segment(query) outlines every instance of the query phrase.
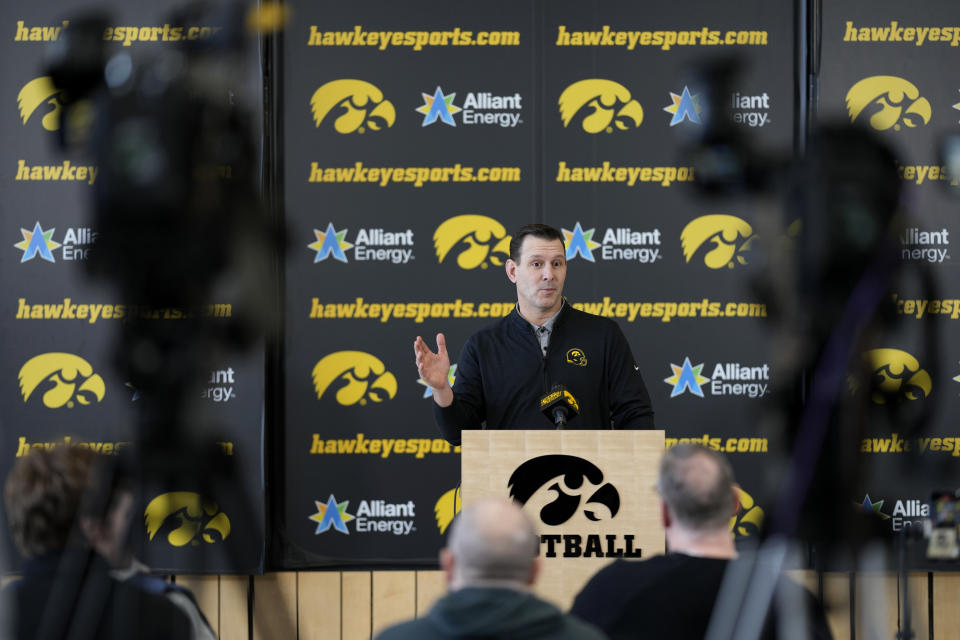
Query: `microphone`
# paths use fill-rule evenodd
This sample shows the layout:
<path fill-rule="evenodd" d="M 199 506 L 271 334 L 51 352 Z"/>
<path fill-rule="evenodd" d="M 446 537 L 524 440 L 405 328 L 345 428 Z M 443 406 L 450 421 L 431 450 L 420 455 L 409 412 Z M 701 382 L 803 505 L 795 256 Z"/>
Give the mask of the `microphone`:
<path fill-rule="evenodd" d="M 577 401 L 571 393 L 560 383 L 555 383 L 550 393 L 541 398 L 539 405 L 542 413 L 560 429 L 566 426 L 567 422 L 579 413 L 579 406 Z"/>

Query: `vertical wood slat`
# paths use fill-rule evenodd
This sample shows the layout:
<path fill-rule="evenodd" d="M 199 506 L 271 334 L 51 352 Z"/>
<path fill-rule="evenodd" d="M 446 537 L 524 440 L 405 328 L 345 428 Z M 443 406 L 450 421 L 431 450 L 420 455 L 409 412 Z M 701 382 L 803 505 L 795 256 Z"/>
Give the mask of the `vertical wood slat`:
<path fill-rule="evenodd" d="M 297 638 L 298 619 L 297 614 L 298 593 L 297 572 L 276 572 L 254 577 L 255 585 L 253 640 L 270 640 L 274 638 Z"/>
<path fill-rule="evenodd" d="M 823 598 L 827 621 L 832 633 L 834 640 L 853 640 L 850 636 L 850 619 L 851 613 L 850 590 L 850 574 L 845 572 L 824 573 Z"/>
<path fill-rule="evenodd" d="M 856 631 L 857 639 L 880 638 L 892 637 L 898 629 L 898 617 L 902 626 L 904 613 L 901 602 L 898 607 L 898 575 L 886 572 L 881 574 L 875 573 L 862 573 L 857 576 L 856 609 Z M 910 625 L 915 638 L 928 638 L 928 590 L 926 573 L 910 573 L 908 579 L 911 616 Z"/>
<path fill-rule="evenodd" d="M 372 591 L 373 597 L 372 620 L 372 630 L 374 634 L 383 629 L 395 623 L 413 619 L 416 615 L 416 571 L 374 571 L 373 576 Z"/>
<path fill-rule="evenodd" d="M 934 612 L 934 638 L 943 639 L 955 637 L 960 626 L 960 578 L 960 574 L 954 573 L 939 572 L 934 574 L 933 584 Z"/>
<path fill-rule="evenodd" d="M 220 577 L 216 575 L 179 575 L 175 578 L 177 584 L 190 590 L 193 594 L 200 609 L 213 629 L 214 633 L 219 634 L 220 606 Z"/>
<path fill-rule="evenodd" d="M 220 575 L 220 599 L 219 628 L 220 640 L 249 640 L 248 635 L 248 587 L 249 577 L 245 575 Z"/>
<path fill-rule="evenodd" d="M 446 593 L 446 578 L 443 571 L 435 570 L 433 571 L 417 571 L 416 586 L 417 591 L 416 596 L 416 610 L 415 615 L 419 618 L 425 616 L 436 601 Z"/>
<path fill-rule="evenodd" d="M 371 571 L 350 571 L 342 573 L 342 585 L 341 589 L 342 597 L 341 616 L 342 640 L 368 640 L 371 636 Z"/>
<path fill-rule="evenodd" d="M 341 588 L 341 573 L 337 571 L 319 571 L 315 572 L 299 572 L 298 577 L 298 640 L 341 640 L 341 613 L 342 609 Z"/>

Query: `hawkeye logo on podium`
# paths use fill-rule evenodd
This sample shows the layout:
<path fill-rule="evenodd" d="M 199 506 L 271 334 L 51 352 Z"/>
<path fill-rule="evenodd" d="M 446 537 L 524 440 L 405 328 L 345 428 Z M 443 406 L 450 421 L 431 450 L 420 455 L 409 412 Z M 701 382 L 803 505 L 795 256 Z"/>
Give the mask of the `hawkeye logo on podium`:
<path fill-rule="evenodd" d="M 685 260 L 688 264 L 696 256 L 702 255 L 705 266 L 714 270 L 726 268 L 732 269 L 738 264 L 743 265 L 747 264 L 746 254 L 749 250 L 755 235 L 750 224 L 738 217 L 725 214 L 711 214 L 696 218 L 687 224 L 681 232 L 681 246 Z"/>
<path fill-rule="evenodd" d="M 95 373 L 91 364 L 84 359 L 74 354 L 58 352 L 39 354 L 27 361 L 20 369 L 18 378 L 24 403 L 28 402 L 35 392 L 42 397 L 42 404 L 49 409 L 73 408 L 77 405 L 86 406 L 101 402 L 105 395 L 105 385 L 101 376 Z"/>
<path fill-rule="evenodd" d="M 388 371 L 382 361 L 369 353 L 358 351 L 340 351 L 329 354 L 321 359 L 313 368 L 312 377 L 318 399 L 322 399 L 329 389 L 336 387 L 335 397 L 341 406 L 365 405 L 369 402 L 378 403 L 394 398 L 399 387 L 395 375 Z"/>
<path fill-rule="evenodd" d="M 585 132 L 595 134 L 602 132 L 611 133 L 615 130 L 627 131 L 640 127 L 644 114 L 641 104 L 633 99 L 629 90 L 619 83 L 605 79 L 594 78 L 581 80 L 572 84 L 561 93 L 558 103 L 560 113 L 564 128 L 576 119 Z"/>
<path fill-rule="evenodd" d="M 529 505 L 541 523 L 549 527 L 564 525 L 575 519 L 597 522 L 614 519 L 620 511 L 621 501 L 619 492 L 613 484 L 604 481 L 604 474 L 596 465 L 586 459 L 571 455 L 551 454 L 528 459 L 514 470 L 508 481 L 510 497 L 521 505 Z M 642 550 L 635 547 L 635 534 L 555 534 L 545 533 L 539 536 L 547 558 L 561 557 L 566 558 L 595 557 L 619 557 L 640 558 Z"/>
<path fill-rule="evenodd" d="M 59 130 L 62 107 L 62 92 L 55 87 L 50 76 L 43 76 L 34 79 L 25 84 L 18 93 L 17 102 L 21 120 L 26 127 L 33 114 L 37 114 L 44 129 L 51 132 Z"/>
<path fill-rule="evenodd" d="M 194 492 L 185 492 L 181 491 L 161 494 L 150 501 L 143 513 L 149 541 L 153 541 L 158 534 L 165 533 L 167 542 L 173 546 L 182 547 L 187 545 L 198 546 L 202 543 L 214 544 L 224 540 L 230 535 L 231 525 L 229 518 L 219 508 L 217 503 Z"/>
<path fill-rule="evenodd" d="M 931 106 L 928 100 L 920 95 L 919 89 L 906 79 L 894 76 L 871 76 L 858 81 L 846 93 L 846 105 L 851 122 L 856 123 L 862 118 L 866 118 L 873 129 L 883 131 L 891 129 L 898 131 L 903 127 L 914 128 L 928 124 L 932 116 Z"/>
<path fill-rule="evenodd" d="M 329 117 L 334 119 L 333 129 L 341 134 L 357 133 L 362 135 L 366 130 L 379 131 L 393 126 L 396 116 L 394 105 L 385 98 L 381 90 L 369 82 L 355 79 L 339 79 L 324 84 L 315 91 L 310 100 L 310 106 L 316 128 Z"/>
<path fill-rule="evenodd" d="M 486 269 L 491 265 L 503 266 L 509 257 L 509 249 L 511 237 L 501 223 L 490 217 L 474 214 L 466 214 L 450 218 L 438 226 L 433 237 L 438 263 L 442 264 L 448 256 L 455 255 L 457 264 L 461 269 L 470 270 L 477 268 Z"/>
<path fill-rule="evenodd" d="M 871 390 L 871 401 L 877 404 L 897 403 L 905 401 L 923 400 L 932 393 L 932 380 L 928 372 L 923 369 L 917 359 L 909 353 L 898 349 L 880 348 L 867 351 L 862 354 L 863 360 L 872 371 Z"/>

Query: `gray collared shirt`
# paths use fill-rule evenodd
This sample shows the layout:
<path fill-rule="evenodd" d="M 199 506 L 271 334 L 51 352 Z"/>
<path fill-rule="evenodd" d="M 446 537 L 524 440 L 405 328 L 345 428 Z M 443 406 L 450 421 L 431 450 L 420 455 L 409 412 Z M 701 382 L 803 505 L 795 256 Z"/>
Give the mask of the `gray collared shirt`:
<path fill-rule="evenodd" d="M 565 300 L 558 311 L 540 326 L 528 321 L 533 329 L 540 343 L 543 355 L 546 356 L 548 346 L 553 327 L 557 318 L 565 303 Z M 519 308 L 517 310 L 519 314 Z"/>

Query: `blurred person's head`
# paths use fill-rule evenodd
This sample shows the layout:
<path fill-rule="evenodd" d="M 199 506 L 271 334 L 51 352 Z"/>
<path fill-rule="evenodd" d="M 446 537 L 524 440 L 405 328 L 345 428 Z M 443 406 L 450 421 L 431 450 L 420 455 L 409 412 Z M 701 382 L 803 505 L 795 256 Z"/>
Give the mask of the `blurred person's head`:
<path fill-rule="evenodd" d="M 739 504 L 732 468 L 724 456 L 698 444 L 686 443 L 676 445 L 665 452 L 660 464 L 657 488 L 661 499 L 661 515 L 666 534 L 668 550 L 678 552 L 721 557 L 736 555 L 729 526 L 730 519 L 737 511 Z"/>
<path fill-rule="evenodd" d="M 539 537 L 531 519 L 515 502 L 497 499 L 485 499 L 468 505 L 452 523 L 447 547 L 441 551 L 440 563 L 447 576 L 448 584 L 451 590 L 474 586 L 491 586 L 524 589 L 534 585 L 539 571 Z"/>
<path fill-rule="evenodd" d="M 32 558 L 63 551 L 69 542 L 72 528 L 91 478 L 95 454 L 87 449 L 61 445 L 50 450 L 38 449 L 19 459 L 9 474 L 5 484 L 4 495 L 9 527 L 16 546 L 25 557 Z"/>
<path fill-rule="evenodd" d="M 82 536 L 72 538 L 73 544 L 91 546 L 114 567 L 124 566 L 130 559 L 126 537 L 133 500 L 131 492 L 118 484 L 119 476 L 113 466 L 107 464 L 103 457 L 85 448 L 73 446 L 60 446 L 50 450 L 36 450 L 19 459 L 7 478 L 5 489 L 5 500 L 9 524 L 15 544 L 25 557 L 37 557 L 62 551 L 70 544 L 74 522 Z"/>

